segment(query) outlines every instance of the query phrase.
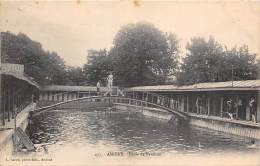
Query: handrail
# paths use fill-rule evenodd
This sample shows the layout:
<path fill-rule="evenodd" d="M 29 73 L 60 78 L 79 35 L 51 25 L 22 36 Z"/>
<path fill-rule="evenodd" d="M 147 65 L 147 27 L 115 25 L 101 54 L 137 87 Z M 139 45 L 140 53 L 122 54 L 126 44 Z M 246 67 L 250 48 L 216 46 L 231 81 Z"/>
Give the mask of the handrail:
<path fill-rule="evenodd" d="M 80 92 L 78 91 L 64 91 L 66 92 L 57 93 L 50 95 L 48 95 L 48 99 L 50 96 L 51 98 L 57 96 L 65 94 L 75 93 L 76 92 Z M 118 93 L 123 93 L 121 89 L 118 87 L 116 86 L 112 87 L 118 89 L 116 90 L 120 92 Z M 97 91 L 93 91 L 89 90 L 88 92 L 96 92 L 97 94 Z M 102 91 L 104 92 L 100 92 L 103 93 L 107 91 Z M 106 89 L 106 87 L 104 87 L 102 88 Z"/>
<path fill-rule="evenodd" d="M 136 92 L 137 93 L 147 94 L 147 101 L 149 101 L 148 95 L 150 95 L 157 98 L 156 102 L 157 101 L 158 103 L 158 98 L 160 98 L 163 100 L 160 100 L 160 105 L 161 105 L 171 104 L 171 101 L 175 101 L 176 102 L 177 100 L 173 98 L 168 97 L 154 93 L 150 92 L 134 91 L 125 91 L 126 94 L 127 92 L 130 93 Z M 153 103 L 153 99 L 152 97 L 152 101 Z M 178 101 L 177 104 L 178 106 Z M 126 96 L 128 96 L 127 94 Z M 134 95 L 133 97 L 135 97 Z M 166 100 L 166 104 L 165 102 Z M 173 102 L 172 104 L 174 104 Z"/>
<path fill-rule="evenodd" d="M 168 107 L 160 105 L 147 101 L 136 99 L 129 98 L 125 97 L 111 96 L 90 96 L 86 97 L 78 98 L 61 102 L 48 106 L 39 108 L 35 110 L 34 116 L 35 116 L 41 113 L 41 110 L 48 110 L 57 106 L 68 103 L 75 101 L 78 101 L 90 99 L 108 99 L 112 100 L 116 99 L 117 100 L 116 102 L 112 101 L 114 103 L 125 103 L 118 100 L 128 100 L 127 104 L 128 103 L 130 105 L 135 105 L 131 103 L 141 103 L 141 106 L 143 106 L 142 102 L 143 104 L 144 102 L 146 106 L 150 105 L 154 107 L 163 109 L 169 112 L 174 113 L 181 117 L 185 119 L 187 119 L 187 114 L 185 112 L 181 112 L 177 110 L 174 110 Z"/>

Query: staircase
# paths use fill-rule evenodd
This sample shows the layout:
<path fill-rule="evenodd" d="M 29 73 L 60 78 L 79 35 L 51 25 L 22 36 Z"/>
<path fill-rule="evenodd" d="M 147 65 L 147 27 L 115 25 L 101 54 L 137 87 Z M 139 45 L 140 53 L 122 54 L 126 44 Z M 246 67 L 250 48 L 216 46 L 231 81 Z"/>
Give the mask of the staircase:
<path fill-rule="evenodd" d="M 34 151 L 36 149 L 33 143 L 23 130 L 19 127 L 17 128 L 16 129 L 14 135 L 15 138 L 14 139 L 15 144 L 16 148 L 18 147 L 19 143 L 23 143 L 21 144 L 24 145 L 28 151 Z M 17 136 L 19 139 L 19 141 L 17 141 Z"/>

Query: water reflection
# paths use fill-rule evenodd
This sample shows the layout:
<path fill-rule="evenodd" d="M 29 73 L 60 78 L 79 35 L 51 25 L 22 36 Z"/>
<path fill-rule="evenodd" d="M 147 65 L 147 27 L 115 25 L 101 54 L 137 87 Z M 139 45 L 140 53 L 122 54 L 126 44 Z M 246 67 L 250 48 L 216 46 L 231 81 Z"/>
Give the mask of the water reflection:
<path fill-rule="evenodd" d="M 115 149 L 119 151 L 151 152 L 164 154 L 165 153 L 179 153 L 183 154 L 208 153 L 237 152 L 247 152 L 251 150 L 247 148 L 249 141 L 239 137 L 208 130 L 190 127 L 188 126 L 175 126 L 165 122 L 145 117 L 139 113 L 135 112 L 119 112 L 105 113 L 101 111 L 87 112 L 89 111 L 54 110 L 56 111 L 47 112 L 39 116 L 34 119 L 36 125 L 28 127 L 28 131 L 33 141 L 36 145 L 46 145 L 51 153 L 68 146 L 79 147 L 89 149 L 89 148 L 98 149 L 104 147 L 109 147 L 109 149 Z"/>

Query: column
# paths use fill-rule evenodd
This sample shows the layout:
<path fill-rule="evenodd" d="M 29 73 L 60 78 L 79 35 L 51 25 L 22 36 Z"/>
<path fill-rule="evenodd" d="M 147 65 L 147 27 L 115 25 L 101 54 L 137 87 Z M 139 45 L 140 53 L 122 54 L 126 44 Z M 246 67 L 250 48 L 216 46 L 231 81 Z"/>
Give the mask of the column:
<path fill-rule="evenodd" d="M 181 107 L 181 111 L 184 112 L 184 98 L 185 97 L 181 96 L 181 101 L 180 105 Z"/>
<path fill-rule="evenodd" d="M 58 97 L 56 93 L 54 95 L 54 101 L 58 101 Z"/>
<path fill-rule="evenodd" d="M 66 93 L 64 93 L 64 101 L 67 101 L 68 97 L 68 94 Z"/>
<path fill-rule="evenodd" d="M 207 113 L 209 113 L 206 115 L 210 115 L 210 96 L 208 96 L 208 102 L 207 100 L 208 105 L 207 103 L 207 111 L 208 109 Z"/>
<path fill-rule="evenodd" d="M 221 96 L 221 97 L 220 101 L 221 99 L 220 104 L 220 116 L 223 117 L 223 96 Z"/>
<path fill-rule="evenodd" d="M 187 111 L 189 114 L 189 95 L 187 95 Z"/>
<path fill-rule="evenodd" d="M 236 94 L 235 102 L 236 106 L 235 104 L 236 117 L 238 120 L 238 106 L 237 103 L 238 105 L 238 101 L 239 99 L 238 94 Z"/>
<path fill-rule="evenodd" d="M 52 91 L 49 91 L 48 94 L 48 101 L 52 101 Z"/>
<path fill-rule="evenodd" d="M 13 91 L 12 96 L 12 119 L 14 119 L 15 113 L 15 93 Z"/>
<path fill-rule="evenodd" d="M 48 96 L 46 90 L 44 93 L 44 100 L 47 101 L 48 100 Z"/>
<path fill-rule="evenodd" d="M 67 93 L 67 100 L 70 100 L 71 93 Z"/>
<path fill-rule="evenodd" d="M 3 91 L 2 99 L 3 103 L 2 101 L 3 106 L 2 109 L 3 107 L 2 111 L 3 109 L 2 123 L 4 126 L 5 124 L 5 88 L 3 88 L 3 89 L 2 93 Z"/>
<path fill-rule="evenodd" d="M 10 122 L 11 112 L 11 94 L 9 89 L 8 96 L 8 122 Z"/>

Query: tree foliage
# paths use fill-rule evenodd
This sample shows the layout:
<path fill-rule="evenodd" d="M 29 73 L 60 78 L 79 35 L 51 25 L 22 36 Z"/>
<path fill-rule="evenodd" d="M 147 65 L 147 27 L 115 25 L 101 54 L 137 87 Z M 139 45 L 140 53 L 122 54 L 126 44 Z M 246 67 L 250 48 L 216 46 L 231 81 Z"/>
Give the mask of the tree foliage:
<path fill-rule="evenodd" d="M 249 52 L 248 47 L 244 45 L 238 48 L 234 48 L 230 49 L 225 48 L 216 41 L 211 36 L 207 42 L 204 38 L 197 37 L 191 39 L 190 43 L 188 43 L 186 48 L 187 52 L 186 56 L 183 60 L 183 65 L 182 63 L 181 69 L 177 76 L 178 84 L 182 85 L 185 84 L 190 84 L 202 82 L 214 82 L 236 80 L 240 80 L 257 79 L 257 70 L 256 55 Z M 232 69 L 233 71 L 233 78 L 232 75 Z"/>
<path fill-rule="evenodd" d="M 88 53 L 88 59 L 87 64 L 84 65 L 83 70 L 85 75 L 87 79 L 87 83 L 92 85 L 96 85 L 97 81 L 100 80 L 101 80 L 103 84 L 106 84 L 106 78 L 108 74 L 108 72 L 112 70 L 112 57 L 108 55 L 108 54 L 105 48 L 100 50 L 89 50 Z"/>
<path fill-rule="evenodd" d="M 117 84 L 124 86 L 153 85 L 156 84 L 163 84 L 165 76 L 168 75 L 173 74 L 177 65 L 178 45 L 178 41 L 174 34 L 166 34 L 162 32 L 156 28 L 152 25 L 147 23 L 139 23 L 135 24 L 129 24 L 121 28 L 116 35 L 113 42 L 114 46 L 109 53 L 113 60 L 113 64 L 112 64 L 115 77 Z"/>
<path fill-rule="evenodd" d="M 63 76 L 66 74 L 64 61 L 54 52 L 44 51 L 40 43 L 34 41 L 24 34 L 20 33 L 17 35 L 8 32 L 1 33 L 2 45 L 2 61 L 5 63 L 10 63 L 23 64 L 25 67 L 25 73 L 34 78 L 38 82 L 42 84 L 66 84 L 66 77 Z"/>
<path fill-rule="evenodd" d="M 68 66 L 67 69 L 67 81 L 66 85 L 75 85 L 79 86 L 81 85 L 85 85 L 86 78 L 82 68 L 78 67 L 72 67 Z"/>

